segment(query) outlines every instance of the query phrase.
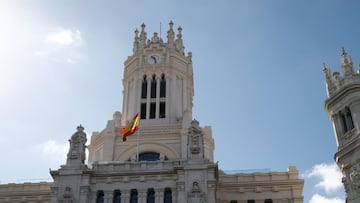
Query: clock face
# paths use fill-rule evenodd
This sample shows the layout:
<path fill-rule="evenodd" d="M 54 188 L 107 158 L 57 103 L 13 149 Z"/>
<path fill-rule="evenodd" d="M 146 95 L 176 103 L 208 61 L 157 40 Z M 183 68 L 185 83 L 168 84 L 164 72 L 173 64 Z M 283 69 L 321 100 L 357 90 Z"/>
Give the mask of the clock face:
<path fill-rule="evenodd" d="M 156 54 L 152 54 L 148 56 L 148 63 L 151 64 L 156 64 L 160 63 L 160 56 Z"/>

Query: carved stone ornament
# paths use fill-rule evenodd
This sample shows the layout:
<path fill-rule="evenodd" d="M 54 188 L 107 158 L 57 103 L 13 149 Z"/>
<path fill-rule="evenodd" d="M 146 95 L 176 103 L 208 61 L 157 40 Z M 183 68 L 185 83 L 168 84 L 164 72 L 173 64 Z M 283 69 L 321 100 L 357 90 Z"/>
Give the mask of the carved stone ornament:
<path fill-rule="evenodd" d="M 199 142 L 203 141 L 201 139 L 202 131 L 199 125 L 199 122 L 195 120 L 194 119 L 191 123 L 191 125 L 188 132 L 190 136 L 190 150 L 192 154 L 199 154 L 200 152 L 200 148 L 202 143 Z"/>
<path fill-rule="evenodd" d="M 66 203 L 73 203 L 73 195 L 71 187 L 66 187 L 63 194 L 63 201 L 61 202 Z"/>
<path fill-rule="evenodd" d="M 358 193 L 360 193 L 360 177 L 359 164 L 355 164 L 357 165 L 353 166 L 352 171 L 350 174 L 351 185 L 352 189 Z"/>
<path fill-rule="evenodd" d="M 187 203 L 206 203 L 206 199 L 205 195 L 201 190 L 199 186 L 198 182 L 193 182 L 193 184 L 191 192 L 189 192 L 187 200 Z"/>

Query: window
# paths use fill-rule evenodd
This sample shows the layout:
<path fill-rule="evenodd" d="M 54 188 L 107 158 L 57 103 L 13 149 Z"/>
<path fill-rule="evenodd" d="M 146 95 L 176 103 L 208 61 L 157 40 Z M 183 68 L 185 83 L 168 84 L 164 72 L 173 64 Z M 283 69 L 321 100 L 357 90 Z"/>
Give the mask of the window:
<path fill-rule="evenodd" d="M 154 75 L 152 76 L 151 87 L 151 98 L 156 98 L 156 87 L 157 85 L 156 80 L 156 76 Z"/>
<path fill-rule="evenodd" d="M 154 189 L 148 189 L 147 199 L 147 203 L 155 203 L 155 194 Z"/>
<path fill-rule="evenodd" d="M 137 203 L 138 201 L 138 193 L 136 189 L 132 189 L 131 192 L 130 199 L 130 203 Z"/>
<path fill-rule="evenodd" d="M 159 118 L 165 118 L 165 102 L 160 102 L 160 105 Z"/>
<path fill-rule="evenodd" d="M 96 203 L 104 203 L 104 192 L 101 190 L 97 192 L 97 194 Z"/>
<path fill-rule="evenodd" d="M 172 203 L 172 192 L 170 188 L 165 188 L 164 199 L 164 203 Z"/>
<path fill-rule="evenodd" d="M 156 112 L 156 104 L 157 103 L 154 102 L 150 103 L 150 119 L 151 119 L 155 118 Z"/>
<path fill-rule="evenodd" d="M 265 199 L 264 203 L 273 203 L 272 199 Z"/>
<path fill-rule="evenodd" d="M 345 133 L 353 129 L 354 127 L 353 121 L 350 109 L 347 106 L 343 112 L 340 112 L 340 117 L 343 125 L 344 133 Z"/>
<path fill-rule="evenodd" d="M 255 203 L 255 200 L 247 200 L 247 203 Z"/>
<path fill-rule="evenodd" d="M 146 105 L 147 107 L 146 103 L 141 103 L 141 107 L 140 118 L 142 119 L 146 119 Z"/>
<path fill-rule="evenodd" d="M 142 98 L 147 98 L 147 85 L 148 87 L 147 77 L 148 76 L 144 75 L 142 84 L 141 97 Z"/>
<path fill-rule="evenodd" d="M 230 203 L 237 203 L 237 200 L 231 200 Z"/>
<path fill-rule="evenodd" d="M 113 200 L 113 203 L 121 203 L 121 194 L 120 190 L 115 190 L 114 193 L 113 198 L 114 196 Z"/>
<path fill-rule="evenodd" d="M 166 97 L 166 83 L 165 76 L 166 75 L 162 74 L 160 84 L 160 98 Z"/>
<path fill-rule="evenodd" d="M 145 152 L 147 153 L 143 153 L 139 154 L 139 161 L 155 161 L 160 160 L 160 154 L 155 152 Z"/>

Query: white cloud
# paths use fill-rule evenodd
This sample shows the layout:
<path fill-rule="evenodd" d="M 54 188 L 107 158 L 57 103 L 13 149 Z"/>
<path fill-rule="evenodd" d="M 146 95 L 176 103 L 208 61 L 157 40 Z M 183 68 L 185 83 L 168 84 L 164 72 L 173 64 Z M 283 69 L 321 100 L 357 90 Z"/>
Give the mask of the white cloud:
<path fill-rule="evenodd" d="M 42 154 L 47 158 L 57 160 L 66 160 L 66 154 L 69 148 L 69 146 L 66 142 L 66 144 L 60 144 L 53 140 L 50 140 L 45 142 L 40 145 L 42 150 Z"/>
<path fill-rule="evenodd" d="M 344 199 L 338 198 L 329 198 L 322 196 L 318 194 L 314 194 L 316 195 L 313 195 L 309 201 L 309 203 L 344 203 L 345 201 Z"/>
<path fill-rule="evenodd" d="M 51 31 L 47 33 L 43 36 L 43 46 L 40 46 L 40 49 L 36 50 L 33 54 L 33 56 L 38 57 L 50 59 L 50 61 L 57 63 L 75 64 L 87 57 L 83 52 L 82 53 L 83 49 L 84 41 L 80 30 L 76 29 L 65 29 L 60 27 L 60 28 L 51 29 Z"/>
<path fill-rule="evenodd" d="M 64 29 L 62 28 L 58 28 L 57 31 L 48 35 L 47 34 L 46 41 L 53 44 L 68 46 L 75 45 L 81 45 L 81 44 L 83 41 L 80 31 L 76 29 L 74 30 Z"/>
<path fill-rule="evenodd" d="M 328 194 L 332 194 L 331 193 L 343 188 L 342 181 L 341 183 L 342 175 L 342 174 L 335 163 L 331 164 L 327 164 L 323 163 L 322 164 L 318 164 L 314 166 L 313 167 L 309 172 L 307 172 L 305 176 L 308 178 L 318 178 L 321 180 L 314 186 L 321 189 L 325 191 L 327 195 Z"/>

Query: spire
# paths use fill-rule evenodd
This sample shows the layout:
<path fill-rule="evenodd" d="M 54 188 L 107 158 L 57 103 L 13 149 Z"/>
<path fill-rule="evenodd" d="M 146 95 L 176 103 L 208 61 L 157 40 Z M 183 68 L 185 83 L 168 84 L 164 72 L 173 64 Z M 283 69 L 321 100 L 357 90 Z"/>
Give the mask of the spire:
<path fill-rule="evenodd" d="M 177 38 L 175 42 L 176 51 L 177 51 L 183 54 L 184 56 L 184 49 L 182 37 L 182 33 L 181 35 L 182 30 L 181 26 L 179 26 L 178 31 Z"/>
<path fill-rule="evenodd" d="M 145 31 L 145 27 L 146 27 L 144 23 L 143 22 L 141 26 L 140 39 L 140 44 L 139 49 L 142 50 L 145 48 L 146 44 L 147 37 L 147 33 Z"/>
<path fill-rule="evenodd" d="M 342 55 L 341 62 L 341 66 L 343 70 L 344 74 L 344 76 L 354 75 L 352 74 L 354 74 L 353 63 L 351 57 L 348 56 L 344 48 L 342 48 L 342 52 L 341 57 Z"/>
<path fill-rule="evenodd" d="M 173 28 L 174 23 L 171 20 L 169 23 L 169 27 L 170 27 L 168 31 L 167 32 L 167 40 L 168 46 L 170 49 L 174 47 L 174 37 L 175 39 Z"/>
<path fill-rule="evenodd" d="M 134 32 L 135 34 L 133 46 L 133 53 L 136 53 L 138 51 L 139 47 L 139 35 L 138 37 L 139 32 L 137 28 Z"/>

